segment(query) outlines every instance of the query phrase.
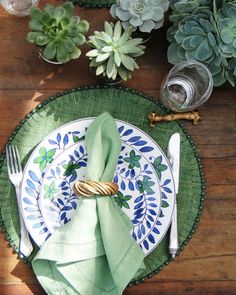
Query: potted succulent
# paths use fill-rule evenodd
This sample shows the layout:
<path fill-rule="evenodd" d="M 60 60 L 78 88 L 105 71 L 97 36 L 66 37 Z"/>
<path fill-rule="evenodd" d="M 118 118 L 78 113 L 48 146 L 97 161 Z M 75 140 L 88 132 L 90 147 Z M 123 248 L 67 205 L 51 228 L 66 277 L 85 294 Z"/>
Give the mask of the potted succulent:
<path fill-rule="evenodd" d="M 169 0 L 131 0 L 133 1 L 127 0 L 117 0 L 117 3 L 112 5 L 110 11 L 111 15 L 116 19 L 120 20 L 124 29 L 130 26 L 132 27 L 134 31 L 138 31 L 144 33 L 151 33 L 152 30 L 158 29 L 163 26 L 164 20 L 164 13 L 168 10 L 169 4 Z"/>
<path fill-rule="evenodd" d="M 196 60 L 204 64 L 210 71 L 213 77 L 214 86 L 221 86 L 227 81 L 235 87 L 236 81 L 236 7 L 236 1 L 228 0 L 220 1 L 200 0 L 170 0 L 172 11 L 169 20 L 174 24 L 168 29 L 167 38 L 170 43 L 167 53 L 168 61 L 174 65 L 186 60 Z"/>
<path fill-rule="evenodd" d="M 95 31 L 94 35 L 90 36 L 87 43 L 92 50 L 88 51 L 86 55 L 91 60 L 90 67 L 96 69 L 96 75 L 101 76 L 106 79 L 110 82 L 115 82 L 118 78 L 126 81 L 131 78 L 131 74 L 134 70 L 139 68 L 137 63 L 136 63 L 135 59 L 145 53 L 144 52 L 145 47 L 146 46 L 142 45 L 143 39 L 141 38 L 132 38 L 132 28 L 128 27 L 125 31 L 122 27 L 120 20 L 116 24 L 105 22 L 104 29 L 106 30 L 101 32 Z"/>
<path fill-rule="evenodd" d="M 79 16 L 74 16 L 74 7 L 71 2 L 67 2 L 62 6 L 55 7 L 51 5 L 46 5 L 43 11 L 38 8 L 32 8 L 30 13 L 31 19 L 29 23 L 29 26 L 32 31 L 28 33 L 27 38 L 29 42 L 37 45 L 42 58 L 51 63 L 61 64 L 80 57 L 81 51 L 78 47 L 82 45 L 86 42 L 84 34 L 89 30 L 89 23 L 85 20 L 80 20 Z"/>

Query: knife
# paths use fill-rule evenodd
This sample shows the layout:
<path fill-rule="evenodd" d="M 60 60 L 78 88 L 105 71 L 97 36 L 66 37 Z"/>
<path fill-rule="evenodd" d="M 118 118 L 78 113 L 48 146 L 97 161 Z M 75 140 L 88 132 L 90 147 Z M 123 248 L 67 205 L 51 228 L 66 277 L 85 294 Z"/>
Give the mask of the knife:
<path fill-rule="evenodd" d="M 174 259 L 179 250 L 178 228 L 177 213 L 177 198 L 179 186 L 179 179 L 180 157 L 180 134 L 178 133 L 174 133 L 171 137 L 168 144 L 167 155 L 168 158 L 172 168 L 173 177 L 174 181 L 176 197 L 174 207 L 170 231 L 169 252 L 172 256 Z"/>

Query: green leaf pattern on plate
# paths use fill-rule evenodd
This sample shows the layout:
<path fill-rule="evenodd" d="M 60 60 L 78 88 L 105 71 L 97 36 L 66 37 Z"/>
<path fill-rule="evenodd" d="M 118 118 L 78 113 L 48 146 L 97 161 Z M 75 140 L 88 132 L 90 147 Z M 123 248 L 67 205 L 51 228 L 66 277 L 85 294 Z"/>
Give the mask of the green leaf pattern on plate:
<path fill-rule="evenodd" d="M 41 147 L 39 151 L 40 156 L 34 159 L 34 163 L 39 164 L 40 168 L 41 172 L 42 171 L 46 168 L 47 164 L 52 162 L 53 160 L 53 156 L 55 155 L 56 149 L 52 149 L 47 151 L 45 147 Z"/>
<path fill-rule="evenodd" d="M 130 153 L 130 156 L 129 157 L 125 157 L 124 160 L 124 161 L 129 163 L 129 164 L 128 168 L 131 169 L 135 167 L 140 168 L 140 164 L 139 162 L 141 158 L 141 156 L 140 155 L 136 155 L 135 151 L 133 149 Z"/>
<path fill-rule="evenodd" d="M 63 167 L 65 170 L 64 175 L 67 176 L 71 176 L 69 175 L 75 176 L 77 175 L 76 170 L 77 169 L 81 168 L 80 167 L 80 165 L 78 163 L 71 161 L 70 160 L 68 164 L 64 164 Z"/>
<path fill-rule="evenodd" d="M 167 170 L 168 167 L 166 165 L 162 164 L 162 156 L 158 156 L 157 159 L 156 157 L 153 163 L 153 167 L 154 167 L 159 179 L 161 179 L 161 175 L 163 171 Z"/>
<path fill-rule="evenodd" d="M 53 200 L 54 196 L 55 193 L 59 192 L 59 189 L 56 189 L 55 186 L 55 181 L 53 181 L 50 185 L 46 185 L 45 183 L 44 188 L 44 192 L 45 190 L 44 198 L 49 198 L 47 199 Z"/>
<path fill-rule="evenodd" d="M 150 187 L 154 186 L 155 183 L 154 182 L 149 180 L 149 177 L 145 176 L 144 176 L 142 181 L 138 181 L 139 187 L 140 194 L 141 193 L 147 192 L 145 193 L 149 194 L 153 194 L 154 192 L 152 188 Z"/>
<path fill-rule="evenodd" d="M 161 206 L 162 208 L 166 208 L 170 206 L 169 205 L 166 201 L 162 200 L 162 205 Z"/>
<path fill-rule="evenodd" d="M 128 203 L 128 201 L 133 197 L 129 195 L 124 195 L 119 191 L 117 194 L 117 195 L 114 199 L 118 206 L 121 208 L 123 207 L 127 209 L 130 209 L 130 207 Z"/>

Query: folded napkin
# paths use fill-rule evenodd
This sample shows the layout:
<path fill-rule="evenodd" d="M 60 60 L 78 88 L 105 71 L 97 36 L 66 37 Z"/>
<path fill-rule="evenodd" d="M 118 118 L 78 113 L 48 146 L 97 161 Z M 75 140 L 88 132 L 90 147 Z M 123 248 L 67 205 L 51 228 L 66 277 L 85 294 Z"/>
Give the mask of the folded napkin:
<path fill-rule="evenodd" d="M 132 225 L 129 219 L 115 203 L 111 197 L 94 196 L 89 198 L 84 197 L 80 197 L 79 205 L 76 213 L 71 221 L 56 231 L 44 244 L 33 261 L 32 265 L 35 273 L 42 286 L 48 294 L 61 294 L 101 295 L 106 294 L 113 295 L 117 295 L 121 294 L 127 285 L 137 272 L 144 267 L 143 261 L 144 257 L 143 251 L 136 243 L 130 234 Z M 107 113 L 103 113 L 92 122 L 87 131 L 85 141 L 88 154 L 87 176 L 87 180 L 104 181 L 112 181 L 121 147 L 121 140 L 115 123 L 112 117 Z"/>

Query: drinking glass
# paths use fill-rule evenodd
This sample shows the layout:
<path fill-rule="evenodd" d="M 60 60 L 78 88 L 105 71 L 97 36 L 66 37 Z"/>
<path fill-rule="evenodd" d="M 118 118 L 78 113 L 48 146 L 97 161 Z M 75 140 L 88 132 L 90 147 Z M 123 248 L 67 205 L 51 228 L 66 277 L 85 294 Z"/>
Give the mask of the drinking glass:
<path fill-rule="evenodd" d="M 39 0 L 0 0 L 0 4 L 11 14 L 18 16 L 25 16 L 29 15 L 31 8 L 38 5 Z"/>
<path fill-rule="evenodd" d="M 172 68 L 166 78 L 162 84 L 161 91 L 161 100 L 164 105 L 170 109 L 177 112 L 183 112 L 192 110 L 198 107 L 204 103 L 210 96 L 212 92 L 213 88 L 213 81 L 212 76 L 206 66 L 199 62 L 195 61 L 185 61 L 178 64 Z"/>

